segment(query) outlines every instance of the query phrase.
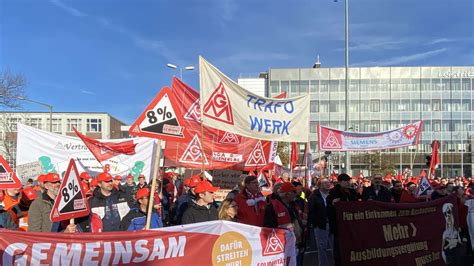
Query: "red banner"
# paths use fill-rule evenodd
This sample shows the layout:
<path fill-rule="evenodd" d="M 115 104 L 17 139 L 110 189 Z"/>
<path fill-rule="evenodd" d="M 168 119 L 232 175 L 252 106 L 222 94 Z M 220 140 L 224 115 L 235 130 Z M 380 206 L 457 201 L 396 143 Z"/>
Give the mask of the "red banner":
<path fill-rule="evenodd" d="M 451 196 L 429 202 L 396 204 L 373 201 L 361 202 L 342 202 L 336 203 L 336 212 L 338 232 L 338 236 L 342 265 L 445 265 L 445 262 L 452 262 L 458 259 L 461 246 L 457 214 L 456 196 Z"/>
<path fill-rule="evenodd" d="M 260 169 L 266 166 L 274 156 L 271 156 L 272 150 L 272 142 L 248 138 L 228 132 L 222 131 L 207 127 L 201 127 L 199 93 L 194 90 L 176 78 L 173 78 L 172 87 L 172 91 L 175 97 L 180 100 L 177 105 L 183 117 L 185 130 L 191 137 L 191 141 L 187 142 L 179 142 L 167 141 L 164 152 L 165 160 L 165 167 L 180 166 L 188 168 L 221 169 L 226 169 L 243 170 L 247 171 L 255 169 Z"/>
<path fill-rule="evenodd" d="M 295 241 L 294 236 L 289 230 L 263 228 L 224 221 L 214 221 L 210 222 L 171 227 L 155 230 L 145 230 L 130 232 L 96 233 L 78 233 L 74 234 L 56 233 L 37 233 L 0 230 L 0 254 L 3 266 L 16 265 L 139 265 L 295 265 Z"/>

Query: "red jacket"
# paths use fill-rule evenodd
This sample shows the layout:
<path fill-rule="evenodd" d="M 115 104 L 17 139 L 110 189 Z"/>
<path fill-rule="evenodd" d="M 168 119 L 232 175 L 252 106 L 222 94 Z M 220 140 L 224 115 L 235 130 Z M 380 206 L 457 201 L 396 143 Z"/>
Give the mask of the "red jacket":
<path fill-rule="evenodd" d="M 251 200 L 252 199 L 248 199 L 246 193 L 242 192 L 236 195 L 235 200 L 238 206 L 238 211 L 237 218 L 239 222 L 246 224 L 258 226 L 262 227 L 265 213 L 265 209 L 267 204 L 265 199 L 262 194 L 259 198 Z M 257 202 L 257 206 L 255 206 L 255 202 Z"/>

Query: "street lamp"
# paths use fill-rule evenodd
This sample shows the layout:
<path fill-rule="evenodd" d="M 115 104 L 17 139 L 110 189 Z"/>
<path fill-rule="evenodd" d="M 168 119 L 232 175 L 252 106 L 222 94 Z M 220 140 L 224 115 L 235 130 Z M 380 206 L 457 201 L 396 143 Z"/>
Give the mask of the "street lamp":
<path fill-rule="evenodd" d="M 348 0 L 345 0 L 345 131 L 349 130 L 349 121 L 348 108 L 349 102 L 348 98 L 349 94 L 348 92 L 349 86 L 349 77 L 348 73 L 349 63 L 349 9 Z M 346 161 L 346 173 L 348 173 L 349 174 L 351 170 L 350 166 L 351 162 L 350 157 L 350 153 L 346 151 Z M 334 0 L 334 2 L 338 2 L 338 0 Z"/>
<path fill-rule="evenodd" d="M 167 66 L 168 67 L 174 69 L 178 69 L 179 67 L 180 72 L 180 78 L 182 81 L 182 77 L 183 69 L 189 71 L 193 70 L 196 68 L 193 66 L 187 66 L 183 68 L 177 66 L 177 65 L 172 64 L 168 63 Z"/>
<path fill-rule="evenodd" d="M 49 111 L 49 115 L 50 119 L 49 124 L 49 131 L 52 132 L 52 114 L 53 106 L 45 103 L 40 102 L 26 98 L 21 96 L 17 96 L 16 99 L 30 102 L 47 107 Z"/>

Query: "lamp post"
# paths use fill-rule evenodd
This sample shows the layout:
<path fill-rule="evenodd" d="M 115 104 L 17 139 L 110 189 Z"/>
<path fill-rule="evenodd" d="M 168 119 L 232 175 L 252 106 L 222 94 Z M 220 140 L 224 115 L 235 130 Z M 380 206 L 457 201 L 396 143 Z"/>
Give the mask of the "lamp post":
<path fill-rule="evenodd" d="M 348 73 L 349 69 L 349 5 L 348 0 L 345 0 L 345 131 L 349 130 L 349 114 L 348 110 L 349 102 L 348 96 L 349 96 L 348 90 L 349 92 L 349 77 Z M 350 174 L 351 169 L 351 165 L 350 154 L 349 152 L 345 152 L 346 173 Z M 334 2 L 338 2 L 338 0 L 334 0 Z"/>
<path fill-rule="evenodd" d="M 168 63 L 167 66 L 168 67 L 174 69 L 178 69 L 179 67 L 180 72 L 180 78 L 182 81 L 182 77 L 183 69 L 189 71 L 193 70 L 196 68 L 193 66 L 187 66 L 183 68 L 177 66 L 177 65 L 172 64 Z"/>
<path fill-rule="evenodd" d="M 53 106 L 49 104 L 44 103 L 37 101 L 29 99 L 24 97 L 18 96 L 16 99 L 30 102 L 47 107 L 49 111 L 49 120 L 50 118 L 49 125 L 49 131 L 52 132 L 52 116 Z"/>

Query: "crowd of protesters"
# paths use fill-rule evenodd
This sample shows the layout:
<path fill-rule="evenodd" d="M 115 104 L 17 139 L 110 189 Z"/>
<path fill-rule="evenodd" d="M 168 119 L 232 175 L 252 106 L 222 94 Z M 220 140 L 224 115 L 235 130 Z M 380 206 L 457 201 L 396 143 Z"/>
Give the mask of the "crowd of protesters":
<path fill-rule="evenodd" d="M 203 174 L 184 179 L 172 172 L 166 172 L 158 182 L 154 192 L 141 174 L 135 183 L 135 176 L 129 175 L 123 181 L 121 176 L 113 176 L 106 172 L 100 173 L 94 179 L 84 171 L 80 176 L 82 189 L 86 192 L 91 213 L 87 216 L 76 218 L 74 224 L 69 224 L 69 220 L 61 222 L 51 222 L 50 215 L 55 200 L 59 193 L 61 178 L 57 173 L 42 174 L 35 180 L 28 180 L 27 184 L 22 188 L 0 190 L 0 227 L 9 229 L 36 232 L 101 232 L 141 230 L 145 228 L 150 197 L 152 193 L 153 203 L 149 228 L 195 223 L 216 220 L 227 220 L 256 226 L 288 229 L 294 232 L 296 239 L 297 265 L 302 265 L 307 240 L 311 237 L 315 237 L 320 265 L 331 265 L 333 259 L 336 266 L 340 264 L 337 243 L 338 236 L 335 211 L 338 201 L 363 201 L 372 200 L 385 202 L 404 203 L 432 200 L 453 194 L 457 196 L 461 234 L 467 242 L 468 252 L 472 252 L 471 246 L 473 229 L 468 227 L 468 212 L 474 212 L 474 180 L 459 177 L 451 178 L 435 178 L 430 181 L 434 191 L 425 197 L 417 197 L 419 178 L 374 174 L 369 179 L 361 176 L 351 177 L 345 173 L 328 177 L 313 178 L 311 187 L 303 179 L 290 177 L 288 173 L 273 177 L 265 182 L 267 194 L 262 194 L 262 184 L 256 175 L 241 175 L 235 187 L 222 202 L 215 202 L 215 192 L 220 188 L 215 186 Z"/>

